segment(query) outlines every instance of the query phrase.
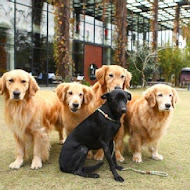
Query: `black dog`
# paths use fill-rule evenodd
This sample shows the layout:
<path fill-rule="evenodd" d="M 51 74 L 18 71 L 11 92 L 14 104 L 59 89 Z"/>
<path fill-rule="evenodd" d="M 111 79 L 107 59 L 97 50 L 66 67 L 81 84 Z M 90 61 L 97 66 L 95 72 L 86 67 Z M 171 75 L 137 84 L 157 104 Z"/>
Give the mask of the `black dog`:
<path fill-rule="evenodd" d="M 124 169 L 122 167 L 117 165 L 115 156 L 113 148 L 113 138 L 119 130 L 120 124 L 120 119 L 122 114 L 126 112 L 126 108 L 127 100 L 131 100 L 131 94 L 125 91 L 121 90 L 114 90 L 109 93 L 104 94 L 101 98 L 107 100 L 105 104 L 104 104 L 91 115 L 77 126 L 70 134 L 63 145 L 60 155 L 59 161 L 60 171 L 74 174 L 85 177 L 97 178 L 100 176 L 94 173 L 90 173 L 102 166 L 103 162 L 97 164 L 93 166 L 83 167 L 84 163 L 88 154 L 88 150 L 95 150 L 103 148 L 105 155 L 115 179 L 117 181 L 123 182 L 125 180 L 117 173 L 116 169 L 120 170 Z"/>

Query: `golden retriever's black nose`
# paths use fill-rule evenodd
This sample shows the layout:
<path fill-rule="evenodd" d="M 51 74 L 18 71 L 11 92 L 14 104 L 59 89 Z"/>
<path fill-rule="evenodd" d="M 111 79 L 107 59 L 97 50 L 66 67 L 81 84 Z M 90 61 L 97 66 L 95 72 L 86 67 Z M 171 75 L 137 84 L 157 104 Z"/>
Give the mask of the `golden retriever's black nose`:
<path fill-rule="evenodd" d="M 116 90 L 121 90 L 121 87 L 120 86 L 116 86 L 115 89 Z"/>
<path fill-rule="evenodd" d="M 171 106 L 171 104 L 165 104 L 165 106 L 168 110 Z"/>
<path fill-rule="evenodd" d="M 73 103 L 73 107 L 76 108 L 80 105 L 77 103 Z"/>
<path fill-rule="evenodd" d="M 19 92 L 21 91 L 14 91 L 13 93 L 14 97 L 18 98 L 21 93 Z"/>
<path fill-rule="evenodd" d="M 122 108 L 121 111 L 122 113 L 126 113 L 126 108 Z"/>

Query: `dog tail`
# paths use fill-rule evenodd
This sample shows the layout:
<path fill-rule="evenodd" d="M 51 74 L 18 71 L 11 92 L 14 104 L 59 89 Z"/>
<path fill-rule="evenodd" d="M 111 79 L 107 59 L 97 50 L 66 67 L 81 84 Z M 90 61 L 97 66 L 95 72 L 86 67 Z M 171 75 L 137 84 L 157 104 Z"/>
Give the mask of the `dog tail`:
<path fill-rule="evenodd" d="M 89 173 L 94 171 L 100 168 L 103 164 L 103 162 L 101 162 L 97 164 L 96 165 L 83 167 L 82 170 L 84 173 Z"/>

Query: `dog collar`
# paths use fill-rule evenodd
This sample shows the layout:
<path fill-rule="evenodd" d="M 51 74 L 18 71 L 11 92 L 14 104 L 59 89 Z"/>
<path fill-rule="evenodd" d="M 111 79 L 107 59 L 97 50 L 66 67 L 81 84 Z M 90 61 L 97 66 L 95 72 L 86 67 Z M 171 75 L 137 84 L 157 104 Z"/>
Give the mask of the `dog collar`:
<path fill-rule="evenodd" d="M 109 117 L 108 114 L 104 113 L 99 107 L 97 110 L 98 111 L 107 119 L 115 123 L 119 124 L 121 123 Z"/>

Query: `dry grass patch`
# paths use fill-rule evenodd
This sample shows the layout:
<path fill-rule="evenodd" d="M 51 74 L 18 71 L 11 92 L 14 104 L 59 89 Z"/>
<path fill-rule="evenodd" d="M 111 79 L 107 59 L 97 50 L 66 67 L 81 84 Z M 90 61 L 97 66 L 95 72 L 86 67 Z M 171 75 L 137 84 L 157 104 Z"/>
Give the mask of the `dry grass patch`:
<path fill-rule="evenodd" d="M 108 190 L 121 189 L 140 190 L 138 189 L 171 190 L 186 190 L 190 189 L 190 174 L 189 170 L 190 162 L 190 116 L 190 92 L 181 90 L 177 90 L 181 99 L 174 112 L 173 122 L 167 132 L 166 136 L 161 140 L 160 147 L 160 152 L 164 157 L 164 161 L 155 161 L 151 159 L 148 151 L 144 150 L 143 153 L 143 163 L 139 164 L 132 163 L 132 154 L 126 150 L 125 155 L 126 161 L 122 165 L 125 167 L 130 167 L 142 170 L 158 170 L 167 172 L 170 176 L 166 177 L 162 177 L 149 175 L 143 175 L 130 171 L 125 171 L 119 172 L 126 182 L 122 183 L 114 181 L 113 177 L 110 171 L 106 159 L 104 166 L 97 171 L 100 175 L 100 179 L 88 179 L 60 172 L 58 165 L 59 154 L 61 147 L 58 143 L 58 135 L 55 131 L 51 135 L 51 146 L 50 158 L 48 162 L 44 163 L 43 168 L 38 170 L 30 170 L 31 157 L 27 160 L 25 162 L 22 168 L 14 171 L 8 168 L 9 164 L 14 160 L 14 149 L 15 145 L 12 133 L 9 130 L 5 125 L 3 118 L 3 100 L 1 95 L 0 100 L 0 174 L 0 189 L 9 190 L 9 189 L 20 190 L 30 189 L 35 190 L 54 189 L 58 190 L 61 189 L 74 190 L 87 189 Z M 143 90 L 130 90 L 134 93 L 141 93 Z M 88 161 L 88 164 L 94 164 L 96 161 Z"/>

